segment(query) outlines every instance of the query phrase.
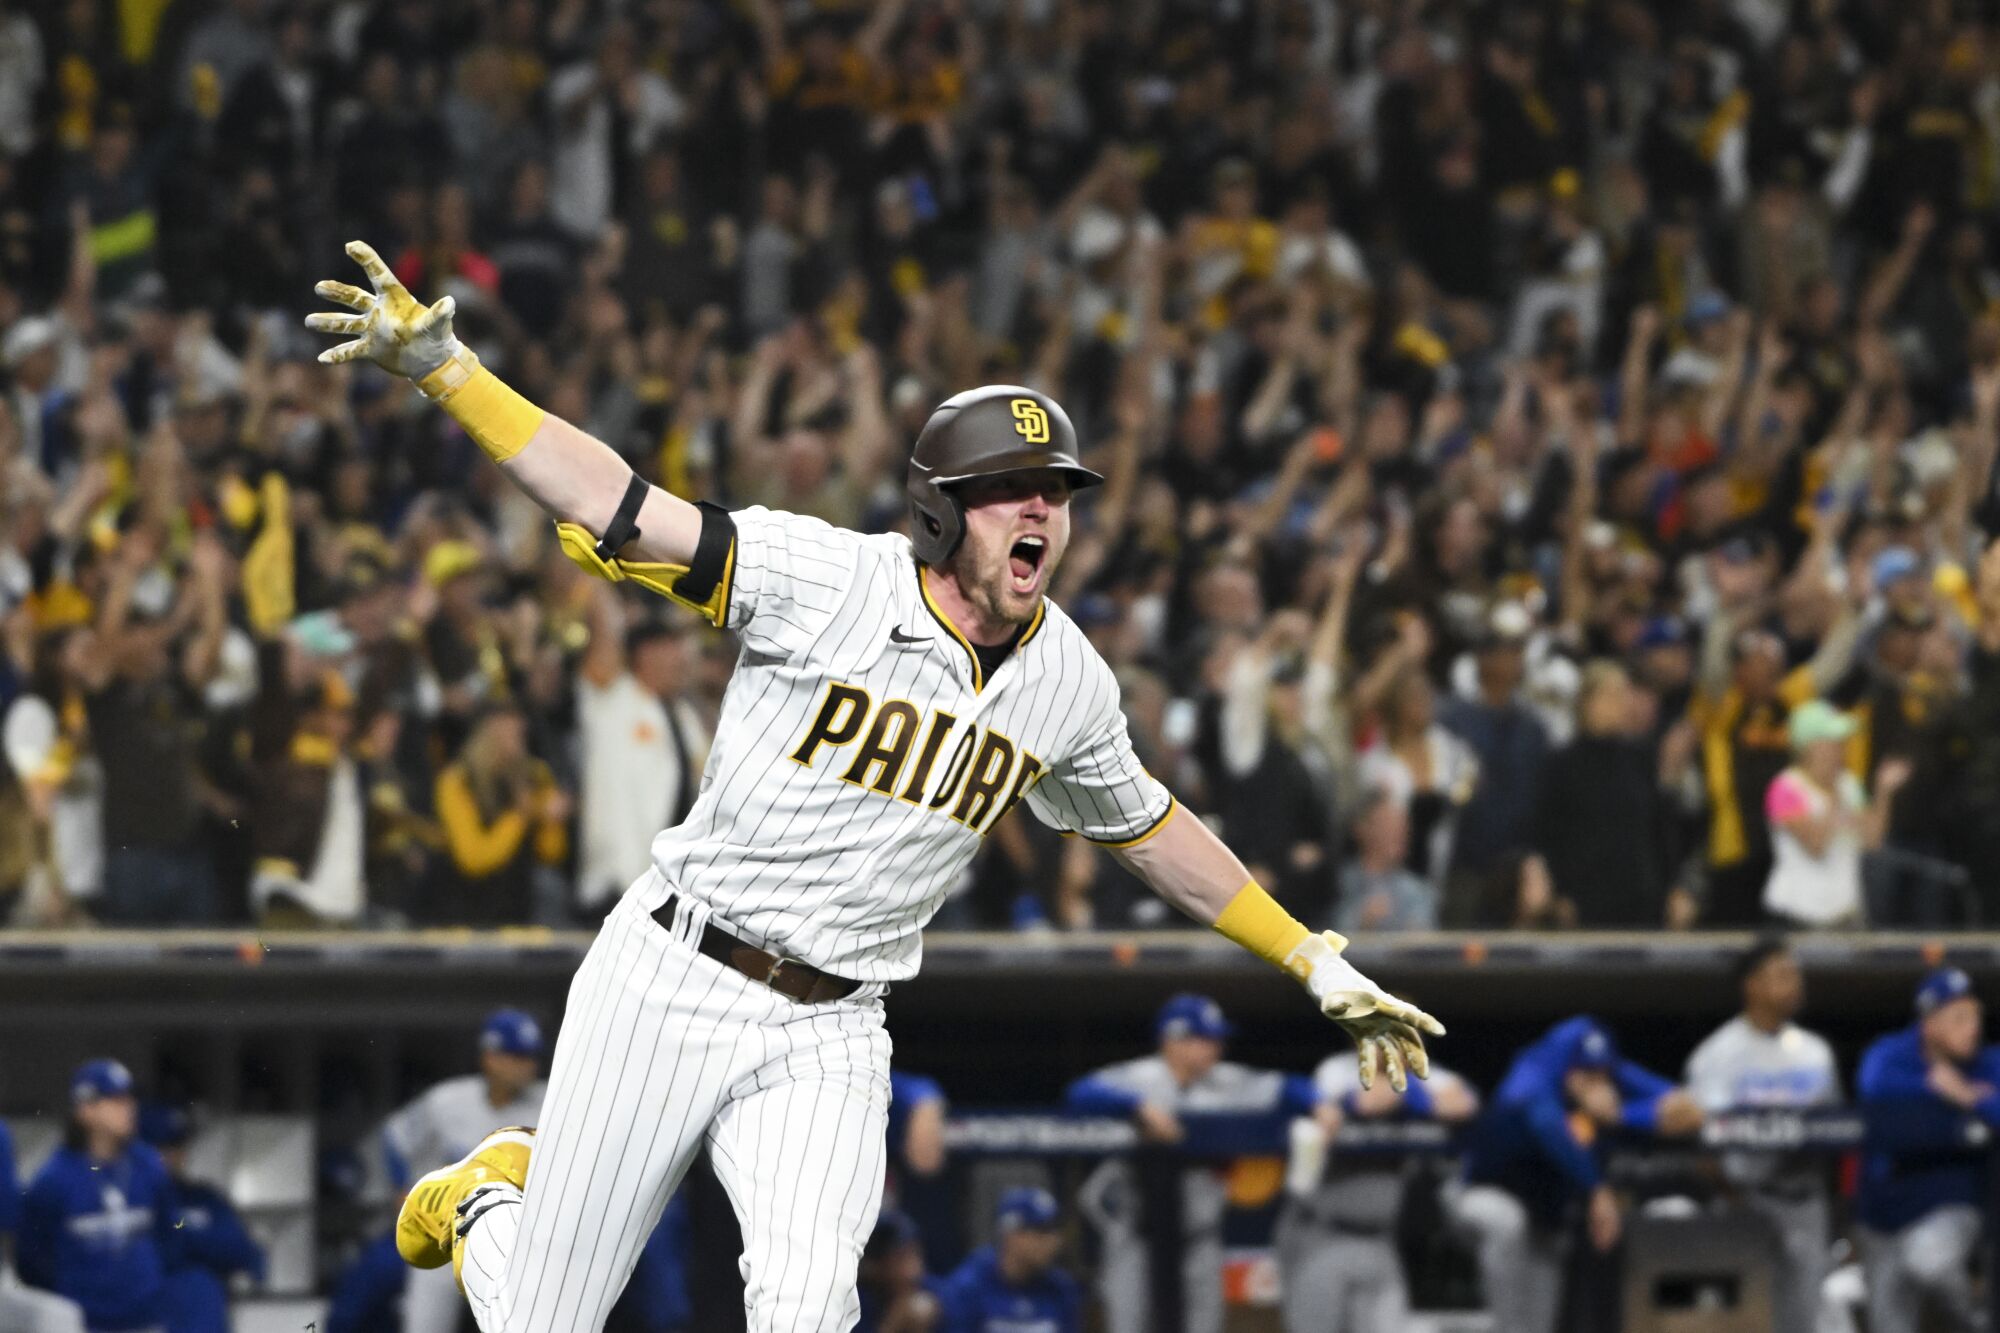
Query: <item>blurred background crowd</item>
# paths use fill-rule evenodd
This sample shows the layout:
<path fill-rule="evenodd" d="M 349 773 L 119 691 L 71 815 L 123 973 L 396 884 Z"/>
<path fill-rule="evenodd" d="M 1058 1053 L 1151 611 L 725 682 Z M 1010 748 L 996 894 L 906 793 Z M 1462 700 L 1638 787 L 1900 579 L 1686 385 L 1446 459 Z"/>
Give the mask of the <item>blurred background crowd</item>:
<path fill-rule="evenodd" d="M 1993 462 L 2000 435 L 1999 33 L 1967 6 L 1858 0 L 1517 3 L 1181 0 L 554 0 L 0 0 L 0 920 L 289 926 L 572 924 L 599 916 L 646 864 L 647 839 L 691 804 L 734 646 L 665 608 L 590 582 L 455 426 L 387 376 L 320 367 L 299 321 L 350 237 L 367 237 L 421 297 L 456 296 L 459 331 L 502 376 L 681 495 L 779 507 L 874 531 L 902 525 L 904 452 L 934 403 L 980 381 L 1032 383 L 1065 403 L 1108 486 L 1083 502 L 1056 594 L 1117 670 L 1140 754 L 1296 914 L 1346 929 L 1955 925 L 1991 918 L 1999 868 L 2000 615 Z M 1117 866 L 1016 816 L 999 829 L 944 921 L 1028 929 L 1174 925 Z"/>

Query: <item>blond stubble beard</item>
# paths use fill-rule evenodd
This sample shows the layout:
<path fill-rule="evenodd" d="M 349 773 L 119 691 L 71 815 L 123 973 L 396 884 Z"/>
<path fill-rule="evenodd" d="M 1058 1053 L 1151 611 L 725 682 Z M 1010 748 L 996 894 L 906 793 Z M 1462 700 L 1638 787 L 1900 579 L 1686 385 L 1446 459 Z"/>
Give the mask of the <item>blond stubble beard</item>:
<path fill-rule="evenodd" d="M 950 572 L 967 599 L 982 616 L 1017 626 L 1029 624 L 1038 608 L 1043 594 L 1032 595 L 1017 610 L 1010 588 L 1009 548 L 989 553 L 976 549 L 977 534 L 969 530 L 949 563 Z M 1056 563 L 1062 554 L 1051 545 L 1045 554 L 1041 569 L 1043 590 L 1052 584 Z"/>

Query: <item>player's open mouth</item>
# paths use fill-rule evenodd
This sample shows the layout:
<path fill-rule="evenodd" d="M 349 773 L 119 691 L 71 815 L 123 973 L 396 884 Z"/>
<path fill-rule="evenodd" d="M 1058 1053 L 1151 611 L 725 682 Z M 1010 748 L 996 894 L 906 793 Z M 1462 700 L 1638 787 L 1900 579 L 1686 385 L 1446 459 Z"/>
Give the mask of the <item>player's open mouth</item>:
<path fill-rule="evenodd" d="M 1046 551 L 1046 539 L 1037 535 L 1030 535 L 1017 540 L 1010 550 L 1009 568 L 1015 590 L 1025 592 L 1032 591 L 1037 582 Z"/>

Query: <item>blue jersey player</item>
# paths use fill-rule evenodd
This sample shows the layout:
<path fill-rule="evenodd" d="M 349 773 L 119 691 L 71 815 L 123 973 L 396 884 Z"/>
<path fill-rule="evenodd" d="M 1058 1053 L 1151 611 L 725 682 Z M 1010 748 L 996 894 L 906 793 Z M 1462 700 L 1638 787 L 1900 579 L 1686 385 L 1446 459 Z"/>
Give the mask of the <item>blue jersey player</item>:
<path fill-rule="evenodd" d="M 939 1333 L 1078 1333 L 1081 1328 L 1081 1290 L 1076 1280 L 1055 1265 L 1061 1241 L 1059 1208 L 1055 1199 L 1046 1189 L 1019 1187 L 1004 1192 L 996 1209 L 996 1242 L 975 1252 L 944 1282 L 940 1294 L 943 1311 Z"/>
<path fill-rule="evenodd" d="M 184 1107 L 152 1105 L 140 1115 L 140 1138 L 158 1152 L 170 1176 L 169 1213 L 178 1244 L 176 1261 L 167 1278 L 167 1333 L 229 1333 L 228 1283 L 239 1271 L 260 1282 L 265 1274 L 266 1258 L 231 1201 L 219 1190 L 186 1177 L 188 1144 L 193 1135 L 192 1117 Z"/>
<path fill-rule="evenodd" d="M 1877 1333 L 1915 1333 L 1927 1307 L 1949 1316 L 1951 1327 L 1977 1327 L 1970 1264 L 1989 1224 L 1983 1210 L 1989 1168 L 1987 1142 L 2000 1124 L 2000 1047 L 1983 1045 L 1983 1007 L 1966 972 L 1946 966 L 1927 975 L 1915 996 L 1915 1022 L 1871 1044 L 1860 1061 L 1857 1095 L 1868 1115 L 1869 1137 L 1856 1205 L 1869 1296 L 1870 1328 Z"/>
<path fill-rule="evenodd" d="M 67 1139 L 42 1168 L 27 1192 L 18 1244 L 19 1273 L 27 1283 L 67 1298 L 82 1308 L 90 1333 L 133 1333 L 164 1328 L 167 1311 L 167 1275 L 178 1244 L 172 1222 L 171 1181 L 159 1155 L 136 1139 L 137 1110 L 131 1074 L 115 1060 L 92 1060 L 76 1070 L 71 1083 L 71 1122 Z"/>

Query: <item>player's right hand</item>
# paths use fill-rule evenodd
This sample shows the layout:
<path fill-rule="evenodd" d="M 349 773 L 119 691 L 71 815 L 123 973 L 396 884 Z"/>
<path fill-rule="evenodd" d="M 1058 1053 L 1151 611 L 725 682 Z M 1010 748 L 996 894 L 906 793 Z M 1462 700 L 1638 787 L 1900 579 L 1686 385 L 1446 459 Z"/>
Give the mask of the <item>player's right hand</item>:
<path fill-rule="evenodd" d="M 455 301 L 448 295 L 428 306 L 418 303 L 370 245 L 358 240 L 347 243 L 345 252 L 362 267 L 374 289 L 373 294 L 337 280 L 320 281 L 314 292 L 357 313 L 322 312 L 306 316 L 305 326 L 317 332 L 352 336 L 350 340 L 321 352 L 317 360 L 326 365 L 366 358 L 389 372 L 414 381 L 421 380 L 457 355 L 461 346 L 452 329 Z"/>

